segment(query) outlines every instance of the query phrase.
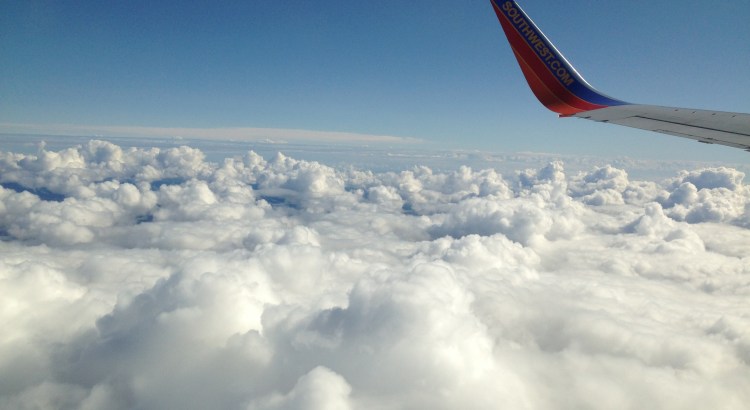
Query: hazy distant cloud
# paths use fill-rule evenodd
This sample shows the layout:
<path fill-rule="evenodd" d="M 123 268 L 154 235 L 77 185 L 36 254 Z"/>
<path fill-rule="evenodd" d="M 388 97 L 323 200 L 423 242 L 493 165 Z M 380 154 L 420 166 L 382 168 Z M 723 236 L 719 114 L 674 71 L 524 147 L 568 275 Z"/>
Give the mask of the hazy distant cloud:
<path fill-rule="evenodd" d="M 213 140 L 254 141 L 282 143 L 288 141 L 293 141 L 355 143 L 383 143 L 410 144 L 422 142 L 416 138 L 332 131 L 321 131 L 296 129 L 263 128 L 241 127 L 203 128 L 158 127 L 132 126 L 111 126 L 60 124 L 42 124 L 0 123 L 0 132 L 9 133 L 55 135 L 67 135 L 101 137 L 153 137 Z"/>
<path fill-rule="evenodd" d="M 0 409 L 95 408 L 371 409 L 458 408 L 576 409 L 580 408 L 741 409 L 750 401 L 750 187 L 739 170 L 721 167 L 685 171 L 662 183 L 636 181 L 616 166 L 602 166 L 571 174 L 560 161 L 507 174 L 464 167 L 442 173 L 421 165 L 405 171 L 375 172 L 365 169 L 341 169 L 280 154 L 265 158 L 251 151 L 215 165 L 196 148 L 125 148 L 103 141 L 91 141 L 76 148 L 25 155 L 0 151 L 0 357 Z"/>

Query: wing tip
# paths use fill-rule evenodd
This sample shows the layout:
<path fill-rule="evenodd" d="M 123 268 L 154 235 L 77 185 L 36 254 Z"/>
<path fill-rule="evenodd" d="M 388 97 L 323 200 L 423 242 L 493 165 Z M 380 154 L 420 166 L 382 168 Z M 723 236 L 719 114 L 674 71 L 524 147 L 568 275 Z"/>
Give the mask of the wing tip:
<path fill-rule="evenodd" d="M 569 116 L 582 112 L 617 105 L 628 104 L 607 96 L 591 87 L 543 33 L 514 0 L 490 0 L 494 10 L 526 80 L 533 93 L 544 106 L 562 116 Z"/>

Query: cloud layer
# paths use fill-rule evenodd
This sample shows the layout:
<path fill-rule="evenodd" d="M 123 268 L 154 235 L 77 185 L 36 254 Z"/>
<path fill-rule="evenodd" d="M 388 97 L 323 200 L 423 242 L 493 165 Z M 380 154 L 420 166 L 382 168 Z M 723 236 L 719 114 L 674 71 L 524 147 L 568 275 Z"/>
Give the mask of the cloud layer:
<path fill-rule="evenodd" d="M 75 136 L 83 135 L 96 136 L 106 135 L 112 137 L 140 137 L 157 138 L 161 137 L 210 140 L 259 141 L 285 142 L 289 141 L 367 143 L 411 144 L 421 142 L 416 138 L 366 134 L 350 132 L 322 131 L 294 129 L 241 127 L 227 128 L 196 128 L 129 126 L 109 126 L 93 125 L 0 123 L 0 132 L 14 134 L 68 135 Z"/>
<path fill-rule="evenodd" d="M 687 170 L 662 183 L 631 180 L 625 171 L 608 165 L 568 176 L 561 162 L 508 174 L 465 167 L 442 173 L 423 166 L 396 172 L 342 169 L 280 155 L 268 159 L 252 152 L 217 164 L 207 162 L 202 151 L 188 147 L 165 149 L 122 148 L 107 142 L 92 141 L 82 146 L 54 152 L 41 149 L 34 155 L 0 152 L 0 320 L 5 326 L 0 335 L 0 407 L 18 409 L 52 408 L 417 409 L 744 408 L 750 397 L 750 187 L 735 168 Z"/>

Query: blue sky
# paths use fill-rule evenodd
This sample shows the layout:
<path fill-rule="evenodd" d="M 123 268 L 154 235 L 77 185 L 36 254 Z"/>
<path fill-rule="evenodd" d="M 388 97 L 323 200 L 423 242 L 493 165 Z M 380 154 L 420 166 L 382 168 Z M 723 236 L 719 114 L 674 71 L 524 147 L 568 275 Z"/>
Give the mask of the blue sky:
<path fill-rule="evenodd" d="M 488 0 L 384 1 L 373 2 L 260 0 L 239 2 L 162 1 L 157 2 L 47 1 L 3 1 L 0 7 L 0 123 L 199 128 L 255 127 L 330 131 L 418 138 L 433 146 L 494 151 L 529 151 L 675 158 L 747 161 L 747 153 L 723 147 L 710 147 L 677 138 L 574 119 L 561 120 L 537 103 L 524 81 Z M 608 94 L 632 102 L 750 112 L 750 49 L 746 45 L 750 37 L 750 4 L 745 0 L 716 2 L 692 1 L 566 2 L 529 0 L 519 3 L 592 85 Z"/>

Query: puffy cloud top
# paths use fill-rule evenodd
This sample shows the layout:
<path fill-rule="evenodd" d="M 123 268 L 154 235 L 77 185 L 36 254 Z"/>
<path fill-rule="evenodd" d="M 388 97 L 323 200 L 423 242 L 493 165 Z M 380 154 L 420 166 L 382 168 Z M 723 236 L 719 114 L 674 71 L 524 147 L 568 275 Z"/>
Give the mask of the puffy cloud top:
<path fill-rule="evenodd" d="M 42 147 L 33 156 L 0 151 L 0 321 L 5 325 L 0 333 L 0 409 L 182 408 L 274 409 L 637 408 L 744 408 L 750 400 L 750 190 L 743 173 L 726 167 L 686 171 L 663 183 L 631 180 L 625 171 L 609 165 L 568 176 L 561 162 L 508 174 L 462 167 L 444 173 L 422 166 L 399 172 L 340 169 L 279 154 L 268 159 L 252 152 L 214 164 L 197 148 L 123 148 L 101 140 L 55 152 Z"/>

